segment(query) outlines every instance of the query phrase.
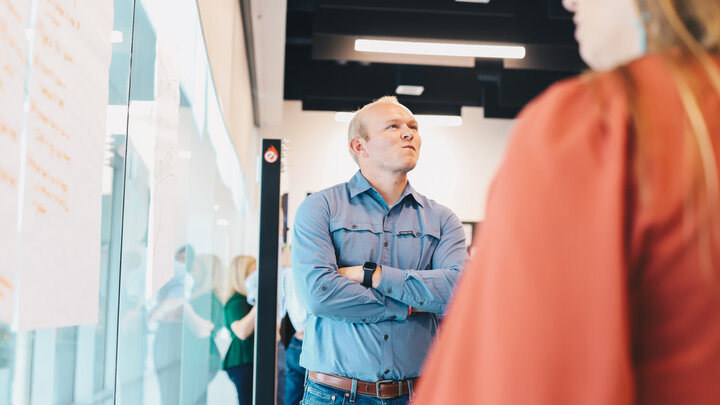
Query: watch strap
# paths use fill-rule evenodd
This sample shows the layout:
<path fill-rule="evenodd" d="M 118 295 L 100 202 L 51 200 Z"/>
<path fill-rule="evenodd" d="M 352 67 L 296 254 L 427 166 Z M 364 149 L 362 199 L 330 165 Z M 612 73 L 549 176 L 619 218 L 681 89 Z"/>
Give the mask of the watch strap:
<path fill-rule="evenodd" d="M 367 287 L 372 287 L 372 277 L 374 272 L 377 267 L 377 264 L 372 262 L 365 262 L 363 266 L 363 272 L 364 270 L 362 285 L 363 285 Z"/>
<path fill-rule="evenodd" d="M 372 276 L 374 272 L 374 269 L 363 268 L 364 272 L 363 280 L 362 284 L 367 287 L 371 287 L 372 285 Z"/>

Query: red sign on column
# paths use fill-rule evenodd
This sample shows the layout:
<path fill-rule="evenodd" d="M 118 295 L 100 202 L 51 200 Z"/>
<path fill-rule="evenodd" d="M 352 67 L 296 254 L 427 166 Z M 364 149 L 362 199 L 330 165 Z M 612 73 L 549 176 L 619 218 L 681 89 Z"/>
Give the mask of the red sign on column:
<path fill-rule="evenodd" d="M 272 144 L 266 151 L 264 154 L 264 159 L 269 163 L 273 163 L 278 160 L 279 155 L 277 150 Z"/>

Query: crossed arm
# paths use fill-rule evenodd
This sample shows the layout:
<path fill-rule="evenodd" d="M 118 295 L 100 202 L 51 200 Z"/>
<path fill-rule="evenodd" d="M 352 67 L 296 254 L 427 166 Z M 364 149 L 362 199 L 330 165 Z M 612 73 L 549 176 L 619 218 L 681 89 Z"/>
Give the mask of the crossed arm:
<path fill-rule="evenodd" d="M 431 272 L 408 269 L 398 269 L 386 265 L 378 267 L 373 275 L 372 289 L 361 285 L 363 271 L 361 266 L 338 267 L 329 224 L 330 214 L 328 205 L 323 197 L 314 195 L 308 198 L 301 206 L 296 216 L 294 231 L 293 268 L 298 294 L 310 312 L 317 316 L 349 322 L 367 323 L 388 320 L 402 320 L 407 317 L 409 306 L 419 310 L 440 314 L 444 313 L 466 257 L 462 225 L 455 215 L 448 211 L 443 219 L 441 237 L 433 256 Z"/>

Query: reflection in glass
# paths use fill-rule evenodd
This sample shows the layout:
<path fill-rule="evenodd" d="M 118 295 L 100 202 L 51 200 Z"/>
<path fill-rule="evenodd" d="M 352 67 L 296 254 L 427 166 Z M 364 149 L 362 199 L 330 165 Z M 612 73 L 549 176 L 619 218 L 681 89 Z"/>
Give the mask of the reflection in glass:
<path fill-rule="evenodd" d="M 257 261 L 251 256 L 237 256 L 230 263 L 228 274 L 228 287 L 226 295 L 228 298 L 224 308 L 225 320 L 225 326 L 231 331 L 232 341 L 223 362 L 223 368 L 234 384 L 237 392 L 238 401 L 240 405 L 250 405 L 252 401 L 253 376 L 254 334 L 256 319 L 256 308 L 254 304 L 257 298 L 257 283 L 252 283 L 253 277 L 257 281 Z"/>
<path fill-rule="evenodd" d="M 16 333 L 7 324 L 0 324 L 0 405 L 21 404 L 233 404 L 238 394 L 227 373 L 220 372 L 234 338 L 224 316 L 228 300 L 230 259 L 244 252 L 244 226 L 258 223 L 247 203 L 248 197 L 240 164 L 223 120 L 208 63 L 195 0 L 115 0 L 110 86 L 107 110 L 106 154 L 102 170 L 103 178 L 99 315 L 98 324 Z M 253 338 L 245 339 L 244 353 L 252 353 Z"/>
<path fill-rule="evenodd" d="M 115 373 L 117 307 L 124 180 L 128 87 L 130 71 L 130 59 L 133 1 L 115 0 L 114 4 L 113 31 L 124 34 L 122 41 L 113 42 L 109 79 L 109 94 L 107 108 L 107 122 L 105 136 L 106 151 L 102 169 L 102 195 L 101 250 L 98 320 L 97 324 L 16 333 L 6 324 L 0 324 L 0 405 L 19 404 L 69 404 L 73 403 L 94 404 L 113 404 Z M 34 10 L 37 6 L 37 1 L 17 3 L 28 4 Z M 50 306 L 53 302 L 37 303 Z"/>
<path fill-rule="evenodd" d="M 117 398 L 119 404 L 190 404 L 233 403 L 236 396 L 233 385 L 226 373 L 220 373 L 225 354 L 232 345 L 231 334 L 226 326 L 223 303 L 228 300 L 228 262 L 243 249 L 240 231 L 250 215 L 244 205 L 247 198 L 240 165 L 220 113 L 205 51 L 196 7 L 193 0 L 169 1 L 137 1 L 135 12 L 134 51 L 129 119 L 122 262 L 120 289 L 120 330 L 118 336 Z M 163 12 L 170 6 L 179 14 Z"/>

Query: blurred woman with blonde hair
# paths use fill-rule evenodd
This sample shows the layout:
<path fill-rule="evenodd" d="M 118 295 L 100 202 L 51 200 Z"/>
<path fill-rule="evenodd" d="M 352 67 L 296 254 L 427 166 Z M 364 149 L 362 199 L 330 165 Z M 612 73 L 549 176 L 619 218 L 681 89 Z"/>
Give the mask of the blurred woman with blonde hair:
<path fill-rule="evenodd" d="M 254 343 L 254 334 L 256 314 L 256 307 L 250 305 L 247 300 L 248 294 L 246 290 L 245 281 L 257 268 L 257 261 L 253 257 L 240 255 L 234 258 L 229 266 L 227 275 L 228 279 L 226 296 L 227 300 L 224 309 L 226 326 L 231 332 L 232 340 L 223 363 L 223 368 L 237 388 L 239 405 L 252 404 L 252 390 Z"/>
<path fill-rule="evenodd" d="M 417 405 L 468 403 L 541 405 L 592 404 L 671 404 L 720 405 L 720 321 L 720 192 L 718 182 L 718 151 L 720 144 L 720 0 L 564 0 L 565 7 L 573 13 L 581 55 L 594 71 L 552 86 L 519 114 L 507 154 L 491 190 L 482 232 L 427 362 L 417 392 Z"/>

